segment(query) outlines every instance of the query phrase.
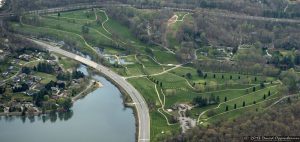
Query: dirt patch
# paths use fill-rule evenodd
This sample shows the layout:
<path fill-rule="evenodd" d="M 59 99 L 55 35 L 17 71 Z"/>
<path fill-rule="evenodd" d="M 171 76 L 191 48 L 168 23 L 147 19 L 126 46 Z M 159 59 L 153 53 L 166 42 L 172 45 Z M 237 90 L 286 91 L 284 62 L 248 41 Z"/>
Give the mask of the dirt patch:
<path fill-rule="evenodd" d="M 177 22 L 178 18 L 178 15 L 173 15 L 168 21 L 168 26 Z"/>

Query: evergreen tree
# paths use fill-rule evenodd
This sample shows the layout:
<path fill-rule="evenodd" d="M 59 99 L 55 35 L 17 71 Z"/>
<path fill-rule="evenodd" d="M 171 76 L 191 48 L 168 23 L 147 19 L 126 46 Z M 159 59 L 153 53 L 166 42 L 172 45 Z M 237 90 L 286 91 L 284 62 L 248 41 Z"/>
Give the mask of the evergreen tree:
<path fill-rule="evenodd" d="M 265 84 L 262 82 L 261 81 L 260 86 L 261 88 L 265 88 Z"/>
<path fill-rule="evenodd" d="M 234 109 L 238 108 L 237 107 L 236 103 L 235 105 L 234 103 Z"/>
<path fill-rule="evenodd" d="M 204 77 L 205 80 L 207 78 L 207 74 L 205 74 Z"/>
<path fill-rule="evenodd" d="M 228 105 L 227 107 L 226 105 L 226 110 L 224 111 L 228 111 L 229 109 Z"/>
<path fill-rule="evenodd" d="M 245 107 L 246 103 L 245 105 L 245 101 L 243 101 L 243 107 Z"/>
<path fill-rule="evenodd" d="M 199 77 L 203 77 L 203 72 L 202 71 L 198 69 L 197 72 L 197 73 Z"/>

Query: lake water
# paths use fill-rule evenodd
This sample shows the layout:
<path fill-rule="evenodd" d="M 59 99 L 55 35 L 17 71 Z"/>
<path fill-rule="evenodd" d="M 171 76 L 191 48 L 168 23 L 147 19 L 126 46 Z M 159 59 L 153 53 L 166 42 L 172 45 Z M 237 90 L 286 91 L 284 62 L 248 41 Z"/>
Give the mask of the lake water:
<path fill-rule="evenodd" d="M 0 1 L 0 9 L 2 7 L 3 3 L 1 3 L 5 1 L 1 0 Z"/>
<path fill-rule="evenodd" d="M 96 90 L 84 98 L 76 102 L 72 108 L 72 112 L 59 114 L 55 114 L 43 116 L 37 116 L 29 118 L 15 117 L 0 117 L 0 141 L 3 142 L 135 142 L 135 120 L 132 109 L 128 108 L 124 108 L 120 92 L 116 87 L 103 77 L 96 75 L 92 78 L 99 81 L 103 84 L 103 87 Z M 82 65 L 79 70 L 86 72 L 86 71 Z"/>

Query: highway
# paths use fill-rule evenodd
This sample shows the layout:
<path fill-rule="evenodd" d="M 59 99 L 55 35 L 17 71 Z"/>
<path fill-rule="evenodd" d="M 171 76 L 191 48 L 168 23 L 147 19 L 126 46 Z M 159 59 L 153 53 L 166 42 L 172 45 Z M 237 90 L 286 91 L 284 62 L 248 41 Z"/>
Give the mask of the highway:
<path fill-rule="evenodd" d="M 119 85 L 119 86 L 129 94 L 133 101 L 133 105 L 134 103 L 136 108 L 138 119 L 138 142 L 149 142 L 150 140 L 150 121 L 149 110 L 147 104 L 141 94 L 128 82 L 124 78 L 117 74 L 112 71 L 108 68 L 95 62 L 83 57 L 67 51 L 63 50 L 58 47 L 50 45 L 40 41 L 29 39 L 30 40 L 51 52 L 57 53 L 75 60 L 80 62 L 86 65 L 99 71 Z"/>

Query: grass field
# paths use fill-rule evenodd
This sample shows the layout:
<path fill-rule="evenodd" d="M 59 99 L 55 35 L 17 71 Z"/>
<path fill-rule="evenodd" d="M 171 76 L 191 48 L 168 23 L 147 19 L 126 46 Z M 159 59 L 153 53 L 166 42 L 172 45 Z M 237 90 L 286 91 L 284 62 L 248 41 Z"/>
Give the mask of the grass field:
<path fill-rule="evenodd" d="M 42 84 L 46 84 L 50 82 L 51 81 L 56 81 L 56 79 L 57 81 L 56 76 L 49 74 L 38 72 L 34 73 L 35 76 L 38 76 L 42 78 L 41 82 Z"/>
<path fill-rule="evenodd" d="M 133 78 L 129 80 L 143 95 L 149 106 L 152 106 L 151 113 L 151 134 L 156 135 L 152 138 L 158 139 L 164 135 L 159 131 L 171 129 L 175 127 L 179 127 L 177 123 L 174 125 L 168 125 L 166 118 L 156 110 L 161 107 L 159 100 L 160 99 L 165 102 L 164 109 L 172 109 L 173 106 L 177 104 L 186 104 L 193 105 L 192 103 L 194 98 L 200 96 L 208 98 L 212 95 L 216 96 L 220 98 L 220 104 L 210 105 L 203 107 L 196 107 L 189 111 L 191 118 L 198 120 L 199 114 L 203 113 L 199 119 L 199 125 L 205 125 L 217 122 L 224 119 L 232 119 L 242 115 L 251 110 L 252 111 L 257 109 L 262 110 L 269 105 L 267 103 L 273 102 L 279 98 L 280 96 L 277 89 L 279 84 L 276 80 L 276 78 L 259 76 L 246 75 L 230 73 L 219 73 L 205 72 L 208 76 L 207 78 L 199 77 L 195 69 L 185 67 L 181 67 L 164 74 L 156 76 L 152 76 L 148 79 L 144 78 Z M 193 87 L 189 82 L 196 82 L 200 80 L 203 82 L 209 82 L 213 81 L 217 85 L 222 86 L 212 90 L 206 90 L 200 93 L 196 90 Z M 163 91 L 163 95 L 160 91 L 158 96 L 154 90 L 156 82 L 158 80 L 157 88 Z M 190 72 L 193 77 L 189 79 L 183 76 Z M 242 85 L 239 81 L 244 78 L 249 81 Z M 232 85 L 224 85 L 228 80 L 232 82 Z M 266 84 L 262 87 L 260 85 L 261 81 Z M 162 87 L 159 86 L 160 82 L 162 82 Z M 171 115 L 177 116 L 176 112 Z M 205 88 L 209 88 L 209 86 L 205 86 Z M 245 106 L 243 106 L 243 102 L 245 102 Z M 236 103 L 236 108 L 233 107 Z M 226 111 L 226 106 L 229 109 Z M 224 77 L 222 80 L 222 74 Z M 270 83 L 271 80 L 274 83 Z M 270 91 L 270 97 L 268 94 Z M 214 78 L 214 73 L 216 77 Z"/>

